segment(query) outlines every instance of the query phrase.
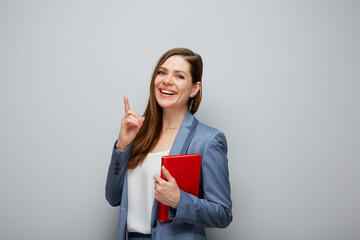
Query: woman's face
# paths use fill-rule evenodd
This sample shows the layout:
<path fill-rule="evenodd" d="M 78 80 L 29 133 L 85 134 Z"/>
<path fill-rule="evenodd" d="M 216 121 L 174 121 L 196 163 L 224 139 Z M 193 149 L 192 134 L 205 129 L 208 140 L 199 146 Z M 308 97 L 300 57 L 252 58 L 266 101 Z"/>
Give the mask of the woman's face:
<path fill-rule="evenodd" d="M 154 92 L 157 103 L 165 110 L 168 109 L 182 111 L 188 108 L 188 102 L 190 97 L 194 97 L 200 89 L 201 83 L 192 84 L 192 79 L 190 71 L 190 66 L 188 62 L 181 56 L 176 55 L 167 59 L 160 67 L 154 82 L 155 87 Z"/>

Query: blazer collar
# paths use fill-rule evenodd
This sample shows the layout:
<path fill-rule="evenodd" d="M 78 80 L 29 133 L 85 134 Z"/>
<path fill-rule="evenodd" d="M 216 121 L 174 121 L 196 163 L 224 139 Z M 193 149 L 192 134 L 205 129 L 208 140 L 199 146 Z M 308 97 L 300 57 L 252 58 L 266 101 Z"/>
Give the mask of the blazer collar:
<path fill-rule="evenodd" d="M 192 115 L 190 111 L 189 110 L 186 114 L 184 119 L 183 120 L 172 146 L 170 150 L 169 155 L 179 155 L 181 150 L 188 135 L 193 126 L 194 121 L 193 121 L 195 117 Z"/>

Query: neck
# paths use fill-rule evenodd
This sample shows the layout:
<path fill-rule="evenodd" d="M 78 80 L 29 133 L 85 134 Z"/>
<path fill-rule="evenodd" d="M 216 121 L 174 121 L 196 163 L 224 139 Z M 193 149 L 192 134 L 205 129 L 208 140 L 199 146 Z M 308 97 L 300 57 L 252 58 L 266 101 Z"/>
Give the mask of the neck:
<path fill-rule="evenodd" d="M 163 129 L 178 129 L 180 126 L 187 112 L 187 109 L 185 108 L 181 110 L 177 110 L 163 109 Z"/>

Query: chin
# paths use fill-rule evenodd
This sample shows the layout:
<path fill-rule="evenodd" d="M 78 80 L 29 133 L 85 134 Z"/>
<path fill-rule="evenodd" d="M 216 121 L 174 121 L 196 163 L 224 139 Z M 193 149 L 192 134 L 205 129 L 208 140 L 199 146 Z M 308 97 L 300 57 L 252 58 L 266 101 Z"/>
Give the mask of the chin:
<path fill-rule="evenodd" d="M 187 105 L 185 104 L 180 103 L 177 98 L 169 99 L 165 98 L 165 99 L 160 96 L 155 96 L 155 98 L 159 106 L 164 109 L 178 109 L 180 111 L 184 109 L 182 108 L 186 108 L 187 110 Z"/>
<path fill-rule="evenodd" d="M 173 100 L 165 99 L 164 99 L 160 97 L 157 96 L 155 97 L 156 101 L 160 107 L 164 108 L 167 107 L 171 107 L 173 104 L 174 106 L 174 104 Z"/>
<path fill-rule="evenodd" d="M 165 108 L 170 108 L 175 107 L 174 104 L 161 102 L 162 101 L 159 102 L 158 100 L 157 102 L 160 107 L 164 109 Z"/>

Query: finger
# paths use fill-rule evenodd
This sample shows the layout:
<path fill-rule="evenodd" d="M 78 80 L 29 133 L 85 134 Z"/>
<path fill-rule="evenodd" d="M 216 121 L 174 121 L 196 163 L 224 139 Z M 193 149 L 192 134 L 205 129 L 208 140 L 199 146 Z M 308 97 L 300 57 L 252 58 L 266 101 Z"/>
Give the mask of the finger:
<path fill-rule="evenodd" d="M 127 113 L 127 115 L 131 115 L 138 119 L 139 121 L 140 119 L 140 118 L 138 114 L 139 113 L 134 112 L 136 111 L 129 110 Z"/>
<path fill-rule="evenodd" d="M 136 127 L 136 128 L 140 128 L 139 123 L 136 121 L 131 119 L 131 120 L 128 121 L 129 126 Z"/>
<path fill-rule="evenodd" d="M 140 127 L 139 120 L 133 116 L 131 115 L 129 116 L 128 116 L 122 119 L 122 125 L 123 127 L 136 125 L 136 126 Z"/>
<path fill-rule="evenodd" d="M 124 101 L 125 113 L 127 113 L 130 109 L 128 98 L 125 96 L 124 97 Z"/>
<path fill-rule="evenodd" d="M 130 115 L 129 118 L 133 119 L 137 122 L 139 127 L 141 126 L 141 122 L 140 119 L 133 115 Z"/>
<path fill-rule="evenodd" d="M 154 177 L 155 181 L 155 185 L 157 185 L 163 182 L 164 181 L 159 175 L 155 175 Z"/>
<path fill-rule="evenodd" d="M 174 179 L 168 170 L 163 166 L 162 167 L 162 172 L 167 180 L 169 181 L 173 181 Z"/>
<path fill-rule="evenodd" d="M 142 126 L 144 124 L 145 118 L 146 117 L 142 117 L 140 120 L 140 126 Z"/>
<path fill-rule="evenodd" d="M 140 124 L 138 119 L 131 115 L 126 119 L 127 123 L 131 123 L 129 124 L 136 126 L 140 128 Z"/>

